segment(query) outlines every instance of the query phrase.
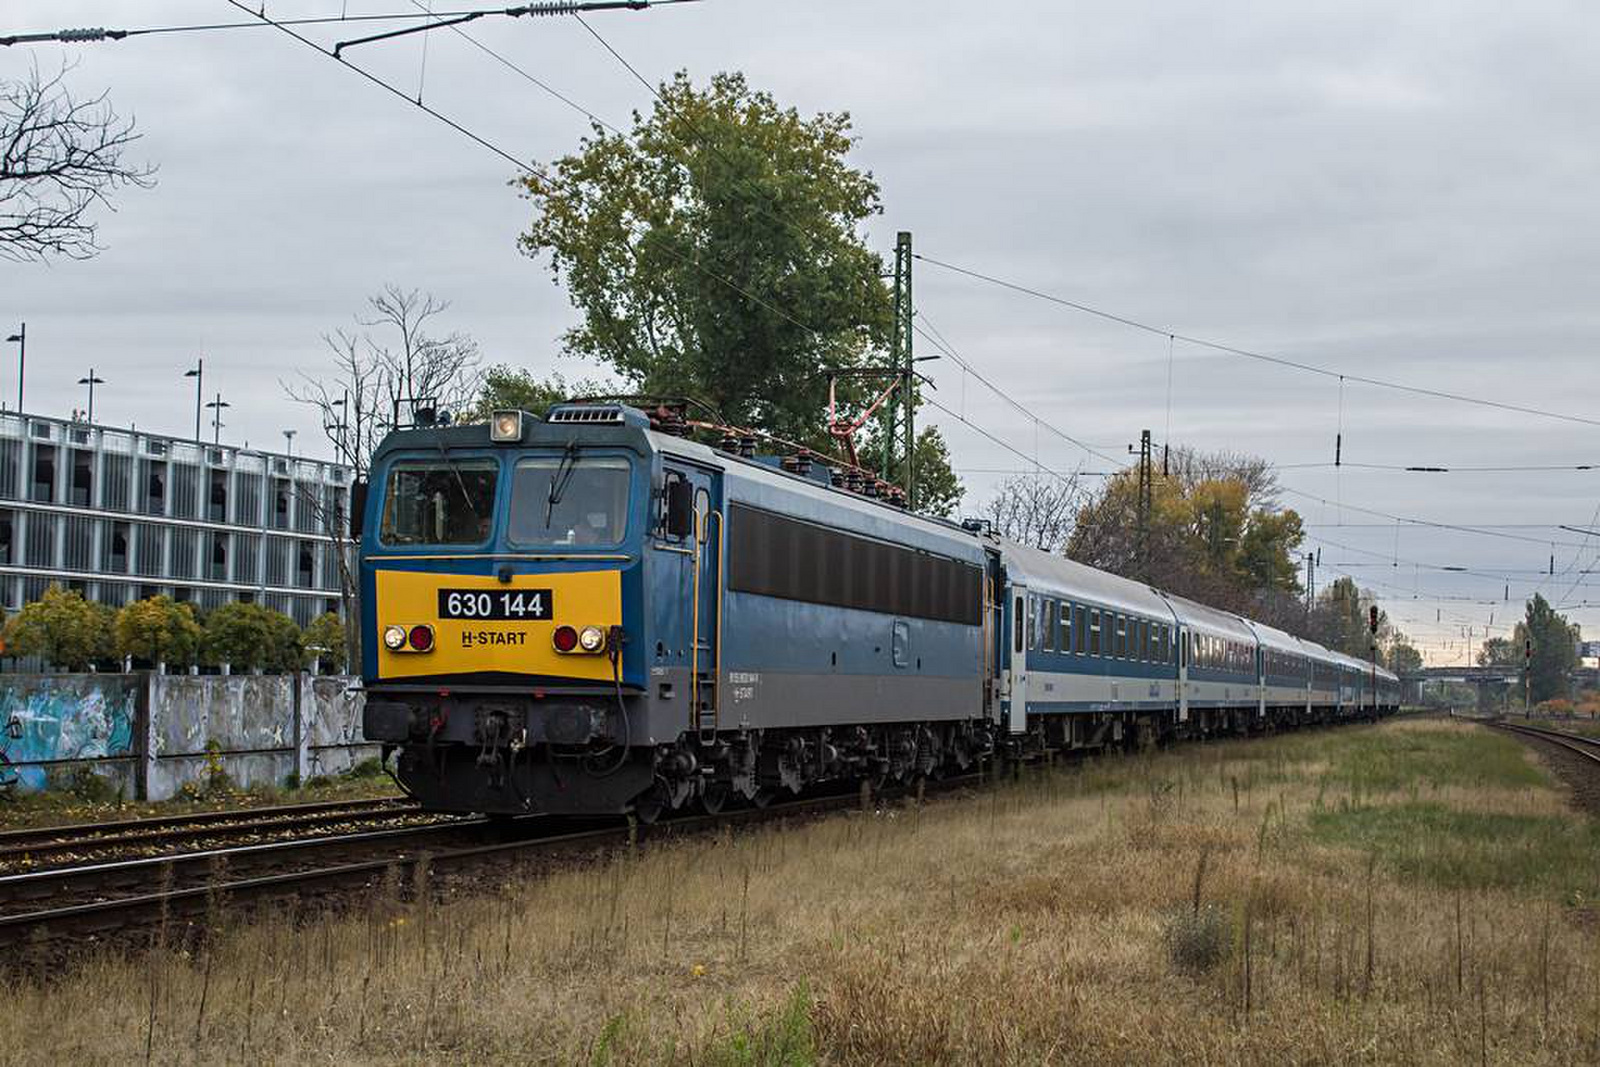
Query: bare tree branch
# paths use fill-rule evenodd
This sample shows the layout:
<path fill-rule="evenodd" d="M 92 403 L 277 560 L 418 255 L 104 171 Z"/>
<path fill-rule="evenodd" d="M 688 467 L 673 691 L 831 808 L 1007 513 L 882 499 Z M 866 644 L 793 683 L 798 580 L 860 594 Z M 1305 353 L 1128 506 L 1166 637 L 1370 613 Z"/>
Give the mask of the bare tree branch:
<path fill-rule="evenodd" d="M 478 346 L 470 336 L 456 331 L 442 338 L 429 335 L 428 324 L 450 307 L 447 302 L 425 293 L 389 284 L 369 299 L 366 313 L 356 317 L 361 333 L 338 329 L 322 337 L 332 358 L 325 374 L 301 370 L 293 380 L 279 381 L 289 399 L 311 406 L 320 413 L 323 430 L 340 463 L 351 468 L 358 479 L 365 478 L 373 451 L 396 423 L 410 422 L 419 408 L 430 407 L 437 411 L 462 412 L 473 409 L 482 381 Z M 356 619 L 357 580 L 351 565 L 353 548 L 343 510 L 318 509 L 324 532 L 333 539 L 340 565 L 340 595 L 346 621 Z M 359 662 L 358 627 L 346 625 L 349 662 Z"/>
<path fill-rule="evenodd" d="M 1012 476 L 1001 483 L 985 509 L 995 531 L 1012 540 L 1053 553 L 1060 552 L 1070 538 L 1077 515 L 1084 501 L 1084 493 L 1076 477 L 1065 481 L 1053 476 L 1035 475 Z"/>
<path fill-rule="evenodd" d="M 0 81 L 0 257 L 18 261 L 42 261 L 53 256 L 84 260 L 100 252 L 92 210 L 100 205 L 114 211 L 108 193 L 122 186 L 152 187 L 156 168 L 124 162 L 124 151 L 139 138 L 133 120 L 119 118 L 103 94 L 87 100 L 75 99 L 65 85 L 67 64 L 56 74 L 45 78 L 36 66 L 21 81 Z"/>

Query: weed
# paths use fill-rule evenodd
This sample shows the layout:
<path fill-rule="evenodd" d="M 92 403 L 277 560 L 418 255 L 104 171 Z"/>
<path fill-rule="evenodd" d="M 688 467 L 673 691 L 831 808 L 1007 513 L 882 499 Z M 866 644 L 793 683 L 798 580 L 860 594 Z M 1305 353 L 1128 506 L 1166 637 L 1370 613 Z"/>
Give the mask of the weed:
<path fill-rule="evenodd" d="M 1192 910 L 1181 910 L 1169 916 L 1163 936 L 1170 960 L 1178 971 L 1191 975 L 1204 974 L 1214 969 L 1231 954 L 1235 940 L 1234 925 L 1230 915 L 1217 905 L 1207 904 Z"/>

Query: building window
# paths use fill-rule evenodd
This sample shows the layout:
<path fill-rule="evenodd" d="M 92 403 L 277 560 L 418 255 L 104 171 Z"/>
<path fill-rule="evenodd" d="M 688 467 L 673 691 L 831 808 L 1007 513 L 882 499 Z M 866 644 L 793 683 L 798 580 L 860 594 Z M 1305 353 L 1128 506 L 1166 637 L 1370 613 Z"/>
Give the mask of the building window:
<path fill-rule="evenodd" d="M 97 520 L 85 516 L 69 515 L 65 520 L 64 568 L 68 570 L 84 572 L 94 570 L 93 553 L 93 535 Z"/>
<path fill-rule="evenodd" d="M 316 573 L 315 562 L 315 546 L 313 542 L 305 541 L 299 541 L 297 547 L 296 587 L 304 589 L 310 589 L 315 588 L 315 577 Z"/>
<path fill-rule="evenodd" d="M 213 532 L 211 539 L 211 545 L 207 575 L 209 579 L 216 581 L 226 581 L 228 577 L 228 534 L 221 532 Z"/>
<path fill-rule="evenodd" d="M 290 509 L 290 482 L 285 479 L 273 478 L 272 484 L 271 519 L 270 524 L 272 528 L 285 530 L 289 529 Z"/>
<path fill-rule="evenodd" d="M 72 453 L 72 472 L 69 501 L 75 505 L 85 507 L 93 506 L 93 472 L 94 456 L 92 452 L 75 449 Z"/>
<path fill-rule="evenodd" d="M 282 587 L 288 584 L 290 539 L 281 537 L 268 537 L 266 541 L 264 584 L 268 586 Z"/>
<path fill-rule="evenodd" d="M 212 469 L 209 473 L 209 491 L 207 505 L 207 517 L 210 522 L 227 523 L 227 488 L 228 476 L 226 470 Z"/>
<path fill-rule="evenodd" d="M 55 554 L 55 517 L 47 514 L 31 513 L 26 516 L 26 533 L 25 550 L 26 564 L 31 567 L 52 568 L 56 567 Z"/>
<path fill-rule="evenodd" d="M 295 484 L 295 529 L 299 532 L 316 532 L 319 527 L 319 496 L 316 485 L 302 481 Z"/>
<path fill-rule="evenodd" d="M 189 579 L 195 576 L 199 537 L 199 531 L 192 528 L 181 527 L 171 530 L 171 556 L 170 575 L 175 578 Z"/>
<path fill-rule="evenodd" d="M 32 447 L 33 453 L 33 461 L 31 471 L 30 499 L 40 502 L 50 503 L 55 501 L 56 448 L 52 445 L 35 443 Z"/>
<path fill-rule="evenodd" d="M 19 472 L 22 443 L 14 440 L 2 440 L 0 444 L 0 497 L 7 499 L 20 499 Z"/>
<path fill-rule="evenodd" d="M 144 458 L 139 461 L 140 473 L 139 485 L 141 494 L 139 511 L 151 515 L 166 515 L 166 503 L 167 463 L 163 460 Z"/>
<path fill-rule="evenodd" d="M 172 490 L 172 509 L 171 513 L 174 517 L 188 519 L 196 518 L 198 513 L 198 487 L 199 469 L 192 464 L 174 463 L 171 468 Z"/>
<path fill-rule="evenodd" d="M 236 534 L 234 544 L 233 580 L 238 583 L 253 584 L 258 582 L 259 578 L 260 535 L 252 534 Z"/>
<path fill-rule="evenodd" d="M 14 548 L 14 513 L 9 509 L 0 509 L 0 565 L 8 565 L 13 563 L 15 559 Z"/>
<path fill-rule="evenodd" d="M 235 513 L 234 520 L 237 525 L 256 526 L 262 523 L 261 508 L 261 479 L 260 475 L 243 472 L 235 472 L 234 478 L 235 496 Z"/>
<path fill-rule="evenodd" d="M 116 574 L 126 574 L 128 570 L 130 524 L 126 522 L 110 522 L 102 547 L 102 570 Z"/>
<path fill-rule="evenodd" d="M 120 511 L 130 511 L 130 491 L 131 457 L 109 453 L 102 456 L 102 507 L 107 510 Z"/>
<path fill-rule="evenodd" d="M 167 528 L 153 524 L 145 523 L 138 526 L 136 549 L 136 571 L 140 576 L 153 577 L 165 576 L 165 546 Z"/>

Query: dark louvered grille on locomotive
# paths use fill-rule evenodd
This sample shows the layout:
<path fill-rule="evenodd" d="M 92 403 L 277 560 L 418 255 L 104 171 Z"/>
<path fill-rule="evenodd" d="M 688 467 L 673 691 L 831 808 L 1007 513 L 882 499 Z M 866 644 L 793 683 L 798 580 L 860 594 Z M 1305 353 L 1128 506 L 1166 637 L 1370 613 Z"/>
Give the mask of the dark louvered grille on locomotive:
<path fill-rule="evenodd" d="M 728 586 L 731 590 L 794 600 L 975 626 L 981 623 L 982 572 L 978 567 L 953 559 L 920 552 L 790 519 L 743 505 L 733 505 L 729 521 Z"/>

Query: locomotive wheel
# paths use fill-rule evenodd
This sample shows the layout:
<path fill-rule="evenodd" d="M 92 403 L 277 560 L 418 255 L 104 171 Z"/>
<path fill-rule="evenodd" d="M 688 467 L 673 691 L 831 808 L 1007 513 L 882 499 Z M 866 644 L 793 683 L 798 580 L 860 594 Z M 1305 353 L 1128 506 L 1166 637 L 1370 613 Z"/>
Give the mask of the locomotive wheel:
<path fill-rule="evenodd" d="M 667 805 L 666 800 L 659 787 L 651 789 L 636 799 L 634 803 L 634 813 L 640 823 L 646 825 L 654 825 L 665 812 Z"/>
<path fill-rule="evenodd" d="M 722 782 L 710 782 L 705 785 L 700 797 L 702 807 L 707 814 L 715 815 L 722 812 L 732 794 L 730 784 Z"/>

